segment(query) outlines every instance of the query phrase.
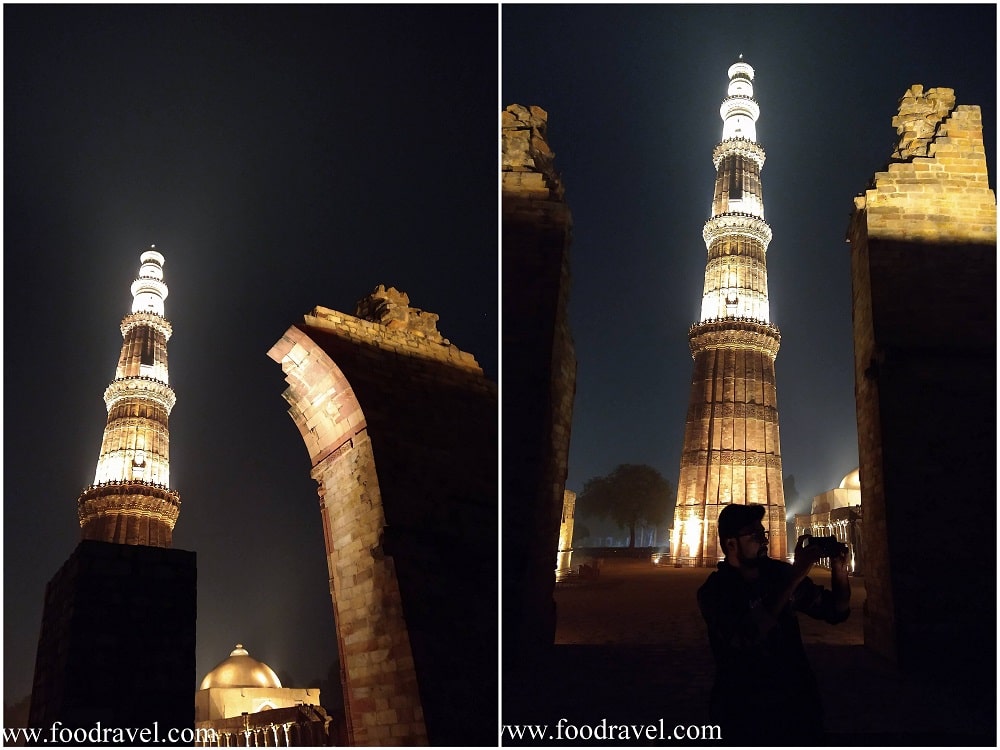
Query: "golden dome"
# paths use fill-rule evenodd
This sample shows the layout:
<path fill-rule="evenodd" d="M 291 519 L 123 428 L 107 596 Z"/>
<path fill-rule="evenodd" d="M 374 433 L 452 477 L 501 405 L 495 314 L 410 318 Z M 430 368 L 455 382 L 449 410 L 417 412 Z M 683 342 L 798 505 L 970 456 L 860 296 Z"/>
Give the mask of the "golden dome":
<path fill-rule="evenodd" d="M 845 476 L 840 485 L 839 489 L 860 490 L 859 468 L 856 468 Z"/>
<path fill-rule="evenodd" d="M 242 687 L 256 687 L 281 688 L 281 683 L 274 671 L 267 665 L 251 657 L 241 644 L 236 644 L 235 648 L 228 657 L 207 674 L 202 681 L 199 689 Z"/>

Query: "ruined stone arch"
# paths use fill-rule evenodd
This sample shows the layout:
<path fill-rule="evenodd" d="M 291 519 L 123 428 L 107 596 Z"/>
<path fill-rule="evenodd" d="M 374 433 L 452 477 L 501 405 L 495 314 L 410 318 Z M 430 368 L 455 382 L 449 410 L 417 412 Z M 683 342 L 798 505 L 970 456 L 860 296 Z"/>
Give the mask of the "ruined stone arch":
<path fill-rule="evenodd" d="M 373 721 L 379 719 L 377 708 L 392 702 L 397 726 L 405 726 L 405 744 L 425 744 L 427 739 L 406 626 L 402 614 L 398 584 L 392 562 L 381 551 L 381 541 L 386 522 L 365 415 L 350 383 L 338 365 L 306 333 L 292 326 L 278 345 L 291 344 L 281 361 L 289 386 L 284 395 L 290 406 L 289 414 L 301 433 L 313 466 L 310 476 L 317 481 L 324 538 L 335 617 L 350 744 L 384 744 L 368 734 Z M 383 670 L 392 655 L 391 669 Z"/>
<path fill-rule="evenodd" d="M 318 493 L 336 623 L 349 745 L 405 744 L 486 745 L 495 743 L 495 707 L 497 703 L 497 602 L 496 541 L 498 534 L 497 455 L 497 391 L 471 355 L 448 343 L 436 330 L 437 316 L 408 306 L 407 295 L 381 287 L 358 303 L 358 318 L 321 307 L 313 310 L 302 323 L 291 327 L 267 354 L 283 368 L 288 386 L 284 396 L 309 454 Z"/>

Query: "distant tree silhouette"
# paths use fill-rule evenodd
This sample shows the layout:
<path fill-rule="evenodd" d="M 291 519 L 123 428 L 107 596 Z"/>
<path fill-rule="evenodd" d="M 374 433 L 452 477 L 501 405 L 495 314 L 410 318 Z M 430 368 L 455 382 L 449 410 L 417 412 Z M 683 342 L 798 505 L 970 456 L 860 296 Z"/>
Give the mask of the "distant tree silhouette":
<path fill-rule="evenodd" d="M 577 511 L 582 513 L 612 520 L 623 528 L 628 528 L 630 535 L 629 548 L 635 547 L 636 527 L 641 523 L 655 526 L 665 522 L 669 518 L 673 493 L 670 483 L 653 467 L 646 465 L 623 464 L 616 467 L 609 475 L 589 479 L 577 499 Z"/>

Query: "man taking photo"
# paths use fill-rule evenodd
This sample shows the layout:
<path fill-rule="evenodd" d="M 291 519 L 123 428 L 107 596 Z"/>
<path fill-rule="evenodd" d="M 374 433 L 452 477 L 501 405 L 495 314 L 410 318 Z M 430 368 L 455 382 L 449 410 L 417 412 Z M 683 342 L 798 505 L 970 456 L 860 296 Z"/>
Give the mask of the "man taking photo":
<path fill-rule="evenodd" d="M 817 744 L 823 739 L 823 717 L 819 689 L 802 644 L 796 612 L 837 625 L 848 618 L 850 598 L 846 547 L 828 539 L 826 545 L 814 543 L 808 534 L 797 539 L 793 564 L 768 557 L 768 534 L 761 522 L 766 509 L 761 505 L 727 505 L 718 516 L 719 542 L 726 556 L 698 591 L 699 607 L 706 622 L 717 672 L 711 695 L 710 713 L 713 722 L 719 724 L 726 744 Z M 823 557 L 829 555 L 832 573 L 832 592 L 808 579 L 809 570 Z"/>

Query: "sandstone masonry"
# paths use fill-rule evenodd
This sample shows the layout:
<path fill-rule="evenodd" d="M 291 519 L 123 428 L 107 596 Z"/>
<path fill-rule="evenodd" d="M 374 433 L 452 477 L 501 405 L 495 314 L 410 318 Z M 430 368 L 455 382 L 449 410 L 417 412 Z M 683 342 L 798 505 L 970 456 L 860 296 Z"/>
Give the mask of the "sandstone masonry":
<path fill-rule="evenodd" d="M 318 306 L 273 346 L 268 355 L 282 366 L 289 386 L 284 395 L 310 456 L 318 490 L 342 668 L 349 744 L 372 745 L 408 744 L 483 745 L 495 743 L 497 597 L 494 543 L 497 537 L 497 391 L 471 355 L 458 349 L 436 331 L 437 316 L 410 306 L 406 294 L 380 286 L 358 303 L 354 316 Z"/>
<path fill-rule="evenodd" d="M 899 112 L 892 122 L 899 136 L 899 143 L 886 169 L 876 173 L 869 189 L 855 200 L 856 209 L 865 211 L 868 237 L 914 241 L 996 243 L 996 199 L 989 187 L 980 108 L 973 105 L 955 105 L 954 90 L 947 88 L 933 88 L 924 93 L 920 84 L 911 87 L 901 99 Z"/>
<path fill-rule="evenodd" d="M 895 662 L 903 672 L 933 676 L 982 711 L 985 726 L 965 731 L 995 732 L 995 665 L 992 658 L 983 659 L 982 644 L 995 642 L 995 556 L 991 546 L 969 537 L 970 527 L 996 525 L 996 200 L 988 182 L 979 106 L 956 105 L 953 89 L 912 86 L 903 97 L 894 123 L 900 140 L 886 169 L 876 173 L 867 190 L 856 198 L 850 229 L 856 396 L 866 566 L 865 645 Z"/>

